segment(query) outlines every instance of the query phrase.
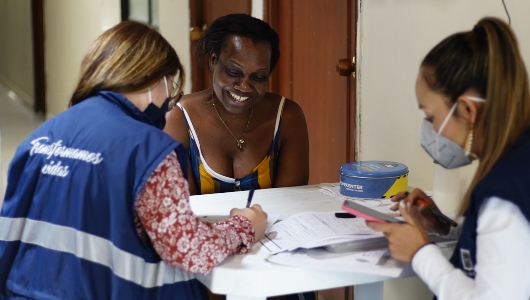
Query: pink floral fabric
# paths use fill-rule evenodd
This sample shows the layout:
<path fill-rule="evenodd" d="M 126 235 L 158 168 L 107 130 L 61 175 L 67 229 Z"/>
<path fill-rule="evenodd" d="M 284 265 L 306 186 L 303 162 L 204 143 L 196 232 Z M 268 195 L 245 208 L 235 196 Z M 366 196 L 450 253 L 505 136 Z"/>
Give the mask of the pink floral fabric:
<path fill-rule="evenodd" d="M 237 215 L 227 220 L 213 224 L 202 222 L 194 216 L 189 204 L 189 197 L 188 182 L 184 177 L 176 155 L 173 151 L 160 164 L 150 177 L 138 195 L 135 207 L 138 218 L 135 220 L 137 232 L 146 242 L 150 242 L 159 255 L 166 263 L 177 266 L 189 272 L 206 274 L 216 265 L 232 254 L 246 253 L 255 239 L 255 232 L 251 222 L 245 217 Z"/>

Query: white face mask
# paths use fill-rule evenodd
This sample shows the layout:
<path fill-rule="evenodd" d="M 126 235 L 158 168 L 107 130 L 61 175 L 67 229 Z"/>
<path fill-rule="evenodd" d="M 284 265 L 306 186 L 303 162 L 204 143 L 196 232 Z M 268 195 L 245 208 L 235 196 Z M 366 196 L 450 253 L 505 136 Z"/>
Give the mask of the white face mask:
<path fill-rule="evenodd" d="M 473 143 L 470 141 L 467 151 L 466 151 L 455 142 L 441 135 L 442 132 L 454 111 L 458 102 L 454 103 L 439 129 L 438 132 L 434 131 L 432 123 L 424 119 L 423 121 L 422 130 L 421 145 L 430 156 L 446 169 L 452 169 L 464 166 L 470 164 L 471 160 L 469 157 L 469 152 Z M 481 98 L 466 96 L 469 100 L 477 102 L 485 102 L 485 100 Z M 472 133 L 470 133 L 471 136 L 467 138 L 472 140 Z"/>

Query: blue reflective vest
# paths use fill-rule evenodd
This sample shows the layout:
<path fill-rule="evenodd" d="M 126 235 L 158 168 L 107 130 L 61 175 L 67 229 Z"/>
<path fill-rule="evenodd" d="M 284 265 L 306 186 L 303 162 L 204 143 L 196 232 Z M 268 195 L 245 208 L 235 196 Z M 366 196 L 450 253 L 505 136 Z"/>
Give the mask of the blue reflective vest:
<path fill-rule="evenodd" d="M 135 199 L 154 170 L 171 151 L 176 151 L 184 174 L 187 174 L 187 156 L 183 146 L 152 125 L 147 117 L 122 95 L 114 92 L 103 91 L 74 106 L 46 122 L 19 146 L 9 168 L 7 189 L 0 217 L 0 300 L 13 295 L 37 299 L 200 299 L 205 297 L 203 288 L 193 275 L 163 262 L 151 245 L 141 239 L 135 229 Z"/>
<path fill-rule="evenodd" d="M 465 214 L 465 220 L 462 226 L 462 233 L 460 237 L 450 261 L 456 268 L 460 268 L 467 276 L 474 278 L 476 274 L 475 272 L 477 248 L 476 247 L 478 220 L 480 207 L 485 200 L 491 197 L 498 197 L 504 200 L 509 201 L 518 206 L 529 223 L 530 221 L 530 138 L 530 131 L 527 131 L 509 151 L 503 155 L 490 171 L 476 186 L 472 192 L 470 205 Z"/>

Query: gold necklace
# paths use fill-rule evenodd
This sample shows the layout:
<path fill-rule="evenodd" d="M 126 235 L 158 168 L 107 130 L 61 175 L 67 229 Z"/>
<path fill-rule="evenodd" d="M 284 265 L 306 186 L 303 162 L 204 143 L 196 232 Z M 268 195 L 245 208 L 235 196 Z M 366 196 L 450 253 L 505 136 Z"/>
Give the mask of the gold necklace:
<path fill-rule="evenodd" d="M 237 146 L 241 151 L 242 149 L 242 144 L 244 143 L 244 139 L 243 138 L 248 128 L 248 126 L 252 117 L 253 111 L 253 106 L 251 107 L 251 111 L 250 116 L 242 135 L 241 139 L 237 139 L 235 136 L 221 117 L 218 112 L 215 105 L 213 95 L 214 91 L 212 89 L 212 103 L 216 113 L 219 118 L 223 124 L 236 141 L 237 142 Z"/>

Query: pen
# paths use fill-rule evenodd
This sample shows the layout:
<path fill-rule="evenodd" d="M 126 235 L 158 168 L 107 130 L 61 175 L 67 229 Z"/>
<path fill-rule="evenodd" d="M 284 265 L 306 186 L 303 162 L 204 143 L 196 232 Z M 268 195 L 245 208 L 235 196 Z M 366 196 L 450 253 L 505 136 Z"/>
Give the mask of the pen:
<path fill-rule="evenodd" d="M 336 214 L 335 212 L 335 217 L 338 218 L 356 218 L 356 216 L 346 212 L 346 213 L 341 212 L 337 212 Z"/>
<path fill-rule="evenodd" d="M 254 189 L 250 189 L 247 201 L 246 208 L 249 208 L 251 204 L 254 192 Z"/>
<path fill-rule="evenodd" d="M 441 212 L 437 210 L 431 206 L 425 201 L 421 199 L 417 199 L 414 203 L 421 204 L 426 207 L 441 221 L 451 226 L 456 227 L 457 227 L 458 224 L 454 221 L 445 215 Z"/>

